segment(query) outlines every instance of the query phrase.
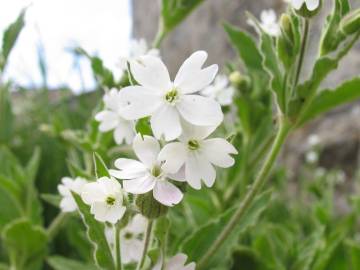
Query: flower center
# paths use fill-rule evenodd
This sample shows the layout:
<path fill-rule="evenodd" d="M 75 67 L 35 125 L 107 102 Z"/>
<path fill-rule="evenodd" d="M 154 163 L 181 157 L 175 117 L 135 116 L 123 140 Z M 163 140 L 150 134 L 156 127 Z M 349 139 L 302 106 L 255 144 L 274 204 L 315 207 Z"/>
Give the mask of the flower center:
<path fill-rule="evenodd" d="M 152 169 L 151 172 L 152 175 L 157 178 L 158 177 L 161 175 L 161 169 L 160 167 L 155 165 Z"/>
<path fill-rule="evenodd" d="M 189 140 L 188 143 L 188 148 L 191 150 L 197 150 L 200 146 L 198 141 L 196 140 Z"/>
<path fill-rule="evenodd" d="M 114 197 L 110 196 L 106 198 L 106 201 L 107 205 L 113 206 L 115 203 L 116 199 Z"/>
<path fill-rule="evenodd" d="M 165 99 L 168 103 L 173 104 L 175 103 L 179 96 L 178 97 L 178 92 L 176 88 L 171 89 L 169 92 L 166 93 L 165 98 Z"/>

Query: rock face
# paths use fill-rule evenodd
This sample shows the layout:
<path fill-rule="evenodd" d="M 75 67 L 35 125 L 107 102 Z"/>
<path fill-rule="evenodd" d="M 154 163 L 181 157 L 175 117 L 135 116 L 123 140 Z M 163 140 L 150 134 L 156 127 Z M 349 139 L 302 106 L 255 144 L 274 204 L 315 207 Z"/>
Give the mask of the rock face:
<path fill-rule="evenodd" d="M 226 35 L 222 28 L 222 23 L 227 22 L 247 29 L 245 11 L 249 11 L 258 17 L 262 9 L 274 8 L 279 14 L 285 7 L 283 0 L 207 0 L 192 13 L 162 44 L 162 55 L 172 74 L 177 71 L 178 67 L 187 56 L 197 49 L 205 49 L 209 54 L 208 63 L 218 63 L 221 67 L 228 61 L 234 60 L 235 54 L 227 39 Z M 318 134 L 324 149 L 323 155 L 320 159 L 320 164 L 325 167 L 336 167 L 343 168 L 348 176 L 353 176 L 359 164 L 360 126 L 360 102 L 345 106 L 319 119 L 293 134 L 286 148 L 285 155 L 286 164 L 296 172 L 296 168 L 301 164 L 303 155 L 308 149 L 306 141 L 310 134 Z M 159 5 L 150 0 L 133 0 L 134 29 L 133 33 L 136 38 L 143 37 L 151 41 L 155 35 L 157 27 L 159 12 Z M 338 70 L 326 80 L 324 87 L 332 87 L 347 79 L 360 74 L 360 43 L 341 63 Z M 316 45 L 319 39 L 324 20 L 331 9 L 333 1 L 324 0 L 324 7 L 321 13 L 316 18 L 312 24 L 310 38 L 312 42 L 308 45 L 309 55 L 306 59 L 302 77 L 308 76 L 317 53 Z M 360 0 L 352 0 L 353 8 L 360 7 Z"/>

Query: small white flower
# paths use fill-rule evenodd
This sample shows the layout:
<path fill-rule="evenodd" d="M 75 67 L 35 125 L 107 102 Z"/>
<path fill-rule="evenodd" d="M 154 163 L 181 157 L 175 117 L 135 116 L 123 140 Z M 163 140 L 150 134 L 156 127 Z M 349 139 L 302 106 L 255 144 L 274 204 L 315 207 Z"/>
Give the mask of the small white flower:
<path fill-rule="evenodd" d="M 147 222 L 146 218 L 139 214 L 136 214 L 133 218 L 125 228 L 121 229 L 120 233 L 121 251 L 121 259 L 124 264 L 128 264 L 138 262 L 141 258 L 143 246 L 143 234 L 145 230 Z M 115 241 L 114 232 L 114 228 L 107 226 L 105 229 L 105 234 L 108 242 L 111 247 L 114 248 Z"/>
<path fill-rule="evenodd" d="M 321 141 L 319 136 L 315 134 L 311 134 L 313 135 L 310 135 L 308 139 L 308 143 L 310 147 L 314 147 L 318 145 L 319 145 L 320 141 Z"/>
<path fill-rule="evenodd" d="M 60 204 L 60 209 L 61 207 L 62 212 L 72 212 L 76 210 L 77 210 L 77 205 L 71 193 L 72 192 L 74 192 L 80 194 L 84 185 L 88 183 L 86 180 L 80 177 L 73 179 L 69 177 L 63 177 L 61 180 L 62 184 L 58 184 L 58 190 L 60 194 L 62 197 Z"/>
<path fill-rule="evenodd" d="M 165 263 L 164 267 L 162 267 L 162 256 L 161 256 L 159 261 L 158 262 L 153 268 L 152 270 L 162 270 L 160 269 L 167 270 L 195 270 L 196 264 L 193 262 L 189 264 L 186 265 L 187 257 L 185 254 L 180 253 L 175 256 L 171 258 Z"/>
<path fill-rule="evenodd" d="M 159 155 L 159 159 L 164 163 L 162 168 L 172 173 L 178 172 L 178 176 L 182 174 L 191 187 L 195 189 L 201 189 L 201 180 L 203 180 L 206 186 L 210 187 L 214 184 L 216 176 L 216 172 L 213 165 L 224 168 L 230 167 L 234 164 L 234 160 L 230 154 L 237 154 L 237 151 L 232 144 L 221 138 L 217 138 L 205 139 L 214 131 L 215 127 L 195 127 L 184 123 L 184 134 L 179 138 L 179 142 L 175 142 L 165 145 Z"/>
<path fill-rule="evenodd" d="M 271 9 L 267 10 L 263 10 L 260 15 L 260 25 L 265 32 L 270 35 L 276 37 L 280 35 L 281 33 L 280 25 L 279 25 L 275 11 Z M 252 21 L 254 20 L 248 19 L 247 23 L 257 29 L 256 24 Z"/>
<path fill-rule="evenodd" d="M 201 94 L 205 96 L 210 97 L 218 101 L 220 105 L 226 106 L 231 104 L 233 99 L 233 97 L 235 90 L 230 84 L 229 81 L 225 75 L 218 75 L 215 79 L 214 83 L 203 90 L 202 89 Z"/>
<path fill-rule="evenodd" d="M 163 137 L 168 141 L 178 138 L 182 132 L 180 120 L 184 119 L 194 125 L 205 126 L 219 125 L 223 119 L 223 114 L 220 106 L 217 102 L 210 98 L 204 97 L 196 93 L 202 90 L 212 82 L 218 70 L 218 65 L 212 65 L 203 69 L 202 67 L 207 58 L 207 53 L 203 51 L 197 51 L 190 56 L 181 66 L 173 83 L 170 79 L 169 73 L 163 62 L 159 58 L 148 56 L 144 56 L 138 61 L 131 62 L 131 70 L 135 79 L 141 85 L 125 87 L 120 93 L 122 102 L 125 106 L 123 113 L 124 117 L 130 120 L 151 116 L 151 127 L 156 138 Z"/>
<path fill-rule="evenodd" d="M 95 182 L 89 183 L 84 186 L 81 193 L 81 197 L 83 201 L 87 204 L 91 206 L 91 212 L 95 217 L 96 220 L 103 222 L 109 222 L 114 224 L 123 217 L 125 212 L 126 208 L 123 204 L 123 195 L 120 183 L 114 179 L 106 177 L 101 177 Z"/>
<path fill-rule="evenodd" d="M 117 144 L 121 144 L 125 140 L 126 144 L 131 144 L 133 139 L 135 135 L 135 125 L 133 121 L 126 120 L 122 117 L 121 112 L 122 105 L 119 99 L 119 91 L 114 88 L 109 91 L 103 98 L 105 109 L 95 115 L 95 119 L 100 122 L 99 129 L 102 132 L 107 132 L 114 129 L 114 139 Z"/>
<path fill-rule="evenodd" d="M 145 39 L 141 39 L 137 40 L 132 40 L 130 43 L 129 52 L 129 56 L 127 57 L 121 57 L 119 62 L 118 65 L 122 70 L 126 70 L 127 68 L 127 62 L 131 63 L 132 61 L 136 61 L 143 56 L 147 55 L 151 55 L 157 57 L 159 56 L 159 50 L 154 48 L 152 49 L 149 48 Z"/>
<path fill-rule="evenodd" d="M 318 8 L 320 4 L 320 0 L 291 0 L 292 6 L 297 10 L 302 9 L 300 8 L 304 5 L 302 4 L 306 4 L 306 6 L 309 11 L 313 11 L 317 9 Z"/>
<path fill-rule="evenodd" d="M 319 159 L 319 157 L 318 153 L 314 151 L 309 151 L 311 152 L 307 152 L 305 156 L 306 161 L 311 164 L 312 164 L 316 163 Z"/>
<path fill-rule="evenodd" d="M 183 179 L 179 179 L 175 176 L 173 176 L 163 169 L 161 164 L 158 159 L 158 155 L 160 151 L 160 146 L 157 140 L 150 136 L 145 136 L 142 139 L 141 135 L 137 135 L 134 140 L 133 144 L 134 152 L 140 161 L 132 160 L 133 159 L 120 158 L 115 161 L 115 167 L 120 170 L 110 170 L 111 175 L 119 179 L 123 179 L 123 186 L 126 191 L 133 194 L 143 194 L 152 190 L 154 198 L 161 203 L 168 206 L 172 206 L 180 202 L 183 197 L 182 193 L 175 185 L 168 181 L 169 178 L 179 181 L 184 181 Z"/>

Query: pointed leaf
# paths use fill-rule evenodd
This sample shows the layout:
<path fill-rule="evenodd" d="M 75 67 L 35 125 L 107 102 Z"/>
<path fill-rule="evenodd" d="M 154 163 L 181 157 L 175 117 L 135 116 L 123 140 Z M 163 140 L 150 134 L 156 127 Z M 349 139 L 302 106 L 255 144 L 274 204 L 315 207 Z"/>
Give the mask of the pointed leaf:
<path fill-rule="evenodd" d="M 47 259 L 48 264 L 55 270 L 95 270 L 99 269 L 96 266 L 82 262 L 74 260 L 59 256 L 52 256 Z"/>
<path fill-rule="evenodd" d="M 107 167 L 105 163 L 101 157 L 100 155 L 95 152 L 93 155 L 93 160 L 94 164 L 95 172 L 96 177 L 99 178 L 106 176 L 106 177 L 110 177 L 110 175 L 108 171 Z"/>

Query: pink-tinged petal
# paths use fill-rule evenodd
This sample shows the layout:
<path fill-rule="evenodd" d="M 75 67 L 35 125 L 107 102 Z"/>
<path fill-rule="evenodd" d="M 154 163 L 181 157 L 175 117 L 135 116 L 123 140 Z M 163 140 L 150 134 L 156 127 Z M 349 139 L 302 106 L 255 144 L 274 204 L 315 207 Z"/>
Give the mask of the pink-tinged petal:
<path fill-rule="evenodd" d="M 154 188 L 156 181 L 154 178 L 149 175 L 145 175 L 145 176 L 129 180 L 124 180 L 123 183 L 124 190 L 130 193 L 135 194 L 142 194 L 146 193 L 150 191 Z"/>
<path fill-rule="evenodd" d="M 184 254 L 180 253 L 170 259 L 169 260 L 166 264 L 165 270 L 182 270 L 187 260 L 187 256 Z"/>
<path fill-rule="evenodd" d="M 156 92 L 163 92 L 168 90 L 172 88 L 170 77 L 168 71 L 166 67 L 160 58 L 148 55 L 138 58 L 130 63 L 132 74 L 137 82 L 141 85 Z"/>
<path fill-rule="evenodd" d="M 147 169 L 144 165 L 144 164 L 138 161 L 130 159 L 122 158 L 118 158 L 115 162 L 114 166 L 120 170 L 109 170 L 110 174 L 114 177 L 120 179 L 128 179 L 137 178 L 142 176 L 146 173 Z"/>
<path fill-rule="evenodd" d="M 203 153 L 210 162 L 215 165 L 223 168 L 227 168 L 233 166 L 235 161 L 234 162 L 234 158 L 229 155 L 232 154 L 236 154 L 238 153 L 234 146 L 224 139 L 219 138 L 215 138 L 213 139 L 209 139 L 202 142 L 202 145 Z"/>
<path fill-rule="evenodd" d="M 149 116 L 155 112 L 161 105 L 163 101 L 162 96 L 157 94 L 152 91 L 141 86 L 131 86 L 123 88 L 120 92 L 120 96 L 121 108 L 119 112 L 122 117 L 128 120 L 134 120 Z"/>
<path fill-rule="evenodd" d="M 182 117 L 188 122 L 194 125 L 201 126 L 218 126 L 223 120 L 223 115 L 220 104 L 210 98 L 205 97 L 198 95 L 185 95 L 181 97 L 181 101 L 176 104 L 176 108 L 177 107 Z"/>
<path fill-rule="evenodd" d="M 183 143 L 177 142 L 173 142 L 175 143 L 170 143 L 164 146 L 160 152 L 158 157 L 158 161 L 163 164 L 162 165 L 162 170 L 168 173 L 174 174 L 180 170 L 181 166 L 185 163 L 186 155 L 186 147 Z"/>
<path fill-rule="evenodd" d="M 157 140 L 154 138 L 150 136 L 141 136 L 139 133 L 135 138 L 133 144 L 133 148 L 136 155 L 142 163 L 143 163 L 149 168 L 153 166 L 156 162 L 157 161 L 157 157 L 160 151 L 160 146 Z"/>
<path fill-rule="evenodd" d="M 201 189 L 201 180 L 203 180 L 206 186 L 210 187 L 214 184 L 216 176 L 216 172 L 211 164 L 204 156 L 194 152 L 189 154 L 186 163 L 185 172 L 186 180 L 189 184 L 189 185 L 195 189 Z"/>
<path fill-rule="evenodd" d="M 164 105 L 154 113 L 151 118 L 151 126 L 155 137 L 159 139 L 163 136 L 166 141 L 170 141 L 175 139 L 179 137 L 182 131 L 180 121 L 179 115 L 175 107 L 170 105 Z"/>
<path fill-rule="evenodd" d="M 319 7 L 320 1 L 321 0 L 305 0 L 306 4 L 307 7 L 309 11 L 313 11 L 317 9 Z"/>
<path fill-rule="evenodd" d="M 156 200 L 162 204 L 168 206 L 172 206 L 179 203 L 182 200 L 183 196 L 182 192 L 173 184 L 169 182 L 164 180 L 161 180 L 156 182 L 153 192 L 153 195 Z"/>
<path fill-rule="evenodd" d="M 127 144 L 131 144 L 135 135 L 135 130 L 134 123 L 133 123 L 129 121 L 119 121 L 119 123 L 115 129 L 114 134 L 114 139 L 117 144 L 122 144 L 124 140 Z"/>
<path fill-rule="evenodd" d="M 186 182 L 185 171 L 185 163 L 179 170 L 177 173 L 171 174 L 167 174 L 167 176 L 169 179 L 181 182 Z"/>
<path fill-rule="evenodd" d="M 118 124 L 119 120 L 119 116 L 115 113 L 111 111 L 102 111 L 95 115 L 95 120 L 99 121 L 100 122 L 99 129 L 102 132 L 106 132 L 111 130 L 115 128 Z"/>

